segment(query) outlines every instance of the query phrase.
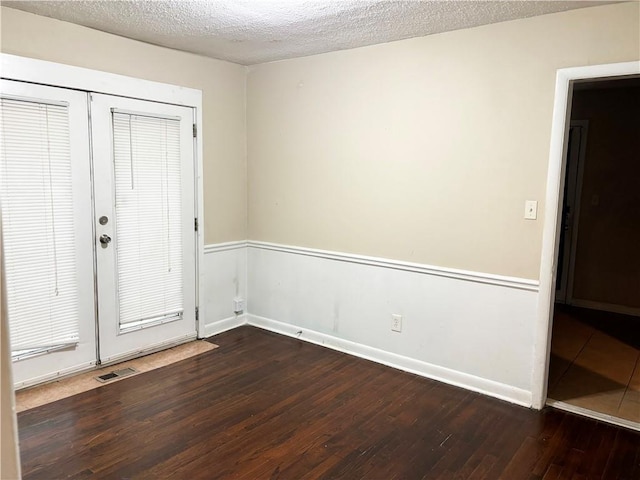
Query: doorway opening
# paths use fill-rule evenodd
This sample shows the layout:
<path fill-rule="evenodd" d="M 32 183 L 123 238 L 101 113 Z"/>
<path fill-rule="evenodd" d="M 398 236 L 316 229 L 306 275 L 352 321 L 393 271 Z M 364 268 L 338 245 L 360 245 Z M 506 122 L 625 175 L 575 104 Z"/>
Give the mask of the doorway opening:
<path fill-rule="evenodd" d="M 637 247 L 640 243 L 640 154 L 640 79 L 637 75 L 576 83 L 570 86 L 570 118 L 564 139 L 565 150 L 563 187 L 560 193 L 557 245 L 555 252 L 555 301 L 550 304 L 552 322 L 549 367 L 547 383 L 547 404 L 628 427 L 640 430 L 640 251 Z"/>

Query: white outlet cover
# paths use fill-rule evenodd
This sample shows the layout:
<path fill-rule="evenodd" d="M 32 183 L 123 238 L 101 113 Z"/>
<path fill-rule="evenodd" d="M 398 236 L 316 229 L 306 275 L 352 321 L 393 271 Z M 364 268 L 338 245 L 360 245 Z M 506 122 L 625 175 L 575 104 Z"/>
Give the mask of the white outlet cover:
<path fill-rule="evenodd" d="M 234 312 L 240 312 L 244 311 L 244 299 L 242 298 L 237 298 L 233 300 L 234 306 Z"/>
<path fill-rule="evenodd" d="M 392 314 L 392 325 L 391 330 L 395 332 L 401 332 L 402 330 L 402 315 L 396 314 Z"/>

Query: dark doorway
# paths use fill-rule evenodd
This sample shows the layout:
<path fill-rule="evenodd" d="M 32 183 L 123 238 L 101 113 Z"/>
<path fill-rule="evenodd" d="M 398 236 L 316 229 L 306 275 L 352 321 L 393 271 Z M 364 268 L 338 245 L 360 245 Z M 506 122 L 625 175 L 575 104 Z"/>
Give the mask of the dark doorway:
<path fill-rule="evenodd" d="M 640 79 L 635 77 L 611 80 L 579 83 L 574 84 L 570 128 L 568 137 L 561 233 L 558 257 L 556 304 L 554 310 L 548 390 L 549 403 L 561 403 L 583 410 L 640 424 L 640 247 L 640 113 Z"/>

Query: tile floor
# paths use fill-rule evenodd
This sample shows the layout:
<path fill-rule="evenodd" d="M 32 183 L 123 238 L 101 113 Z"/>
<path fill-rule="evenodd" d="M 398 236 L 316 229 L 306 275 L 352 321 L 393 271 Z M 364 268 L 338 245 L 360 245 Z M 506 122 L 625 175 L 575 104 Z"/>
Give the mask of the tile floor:
<path fill-rule="evenodd" d="M 552 338 L 548 398 L 600 413 L 640 423 L 640 318 L 571 307 L 556 306 Z"/>

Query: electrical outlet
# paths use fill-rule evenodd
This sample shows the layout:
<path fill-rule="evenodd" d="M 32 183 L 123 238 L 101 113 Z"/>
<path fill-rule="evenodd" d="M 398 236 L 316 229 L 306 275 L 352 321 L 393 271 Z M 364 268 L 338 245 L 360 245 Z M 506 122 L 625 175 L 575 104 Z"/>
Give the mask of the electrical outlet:
<path fill-rule="evenodd" d="M 402 315 L 396 314 L 392 314 L 391 317 L 392 321 L 391 330 L 395 332 L 401 332 L 402 330 Z"/>
<path fill-rule="evenodd" d="M 245 304 L 245 302 L 243 298 L 239 297 L 234 299 L 233 303 L 234 307 L 234 313 L 238 314 L 244 312 Z"/>

